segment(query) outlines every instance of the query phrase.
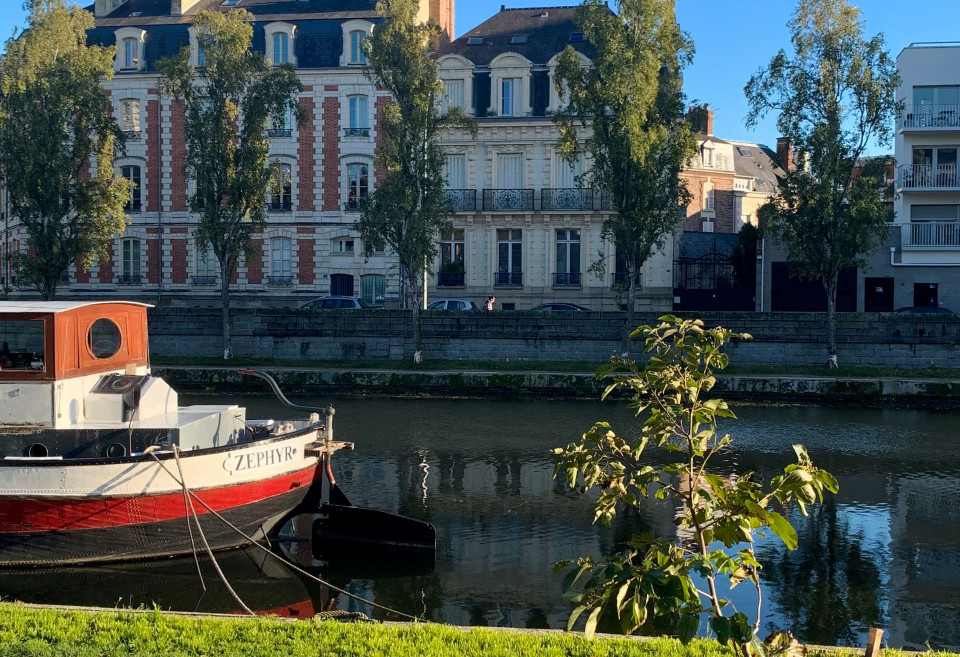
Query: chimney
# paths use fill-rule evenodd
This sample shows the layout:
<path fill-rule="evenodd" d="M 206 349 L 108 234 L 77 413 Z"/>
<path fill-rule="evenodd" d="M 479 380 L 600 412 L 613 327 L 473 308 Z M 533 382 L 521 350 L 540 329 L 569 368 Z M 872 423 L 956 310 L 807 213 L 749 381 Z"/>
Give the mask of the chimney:
<path fill-rule="evenodd" d="M 777 156 L 781 166 L 789 173 L 795 170 L 795 166 L 793 158 L 792 138 L 788 137 L 778 137 L 777 142 Z"/>
<path fill-rule="evenodd" d="M 714 110 L 710 109 L 707 105 L 704 105 L 705 114 L 705 118 L 702 130 L 706 136 L 713 136 Z"/>
<path fill-rule="evenodd" d="M 110 14 L 118 7 L 126 2 L 128 0 L 95 0 L 94 7 L 94 14 L 96 18 L 104 17 Z"/>
<path fill-rule="evenodd" d="M 688 111 L 685 117 L 692 127 L 707 136 L 713 136 L 713 125 L 714 111 L 710 109 L 708 105 L 705 104 L 700 106 L 695 106 Z"/>
<path fill-rule="evenodd" d="M 201 0 L 171 0 L 171 16 L 181 16 L 199 2 Z"/>

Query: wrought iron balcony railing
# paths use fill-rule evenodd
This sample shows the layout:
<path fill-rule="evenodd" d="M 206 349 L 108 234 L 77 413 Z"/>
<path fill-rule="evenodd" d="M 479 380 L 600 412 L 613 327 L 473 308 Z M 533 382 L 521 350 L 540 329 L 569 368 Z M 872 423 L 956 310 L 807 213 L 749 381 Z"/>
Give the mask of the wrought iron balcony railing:
<path fill-rule="evenodd" d="M 277 137 L 292 137 L 292 128 L 284 128 L 280 129 L 272 128 L 267 130 L 267 136 L 276 138 Z"/>
<path fill-rule="evenodd" d="M 288 212 L 292 211 L 292 201 L 271 201 L 268 205 L 268 210 L 271 212 Z"/>
<path fill-rule="evenodd" d="M 476 197 L 476 189 L 446 189 L 444 192 L 444 197 L 450 205 L 454 212 L 476 212 L 477 208 Z"/>
<path fill-rule="evenodd" d="M 929 189 L 960 188 L 960 179 L 958 179 L 958 169 L 956 164 L 941 164 L 935 165 L 923 164 L 901 166 L 899 170 L 899 188 L 904 189 Z"/>
<path fill-rule="evenodd" d="M 599 209 L 602 211 L 610 211 L 612 208 L 612 202 L 610 192 L 603 191 L 599 194 L 600 198 Z"/>
<path fill-rule="evenodd" d="M 900 127 L 904 129 L 923 128 L 935 128 L 960 129 L 960 104 L 925 104 L 908 106 L 905 111 L 900 122 Z"/>
<path fill-rule="evenodd" d="M 494 277 L 495 275 L 494 285 L 504 287 L 523 287 L 523 277 L 522 272 L 495 272 Z"/>
<path fill-rule="evenodd" d="M 344 211 L 361 211 L 365 203 L 366 198 L 360 198 L 358 199 L 353 199 L 349 200 L 344 203 Z"/>
<path fill-rule="evenodd" d="M 271 276 L 267 278 L 268 285 L 273 286 L 284 287 L 288 287 L 293 285 L 293 280 L 291 276 Z"/>
<path fill-rule="evenodd" d="M 594 190 L 590 189 L 566 188 L 543 188 L 541 192 L 541 210 L 546 211 L 560 210 L 581 211 L 589 211 L 594 209 Z"/>
<path fill-rule="evenodd" d="M 439 272 L 437 275 L 437 283 L 438 287 L 463 287 L 465 284 L 465 274 L 462 272 Z"/>
<path fill-rule="evenodd" d="M 901 243 L 904 248 L 911 248 L 960 250 L 960 222 L 954 221 L 916 221 L 902 227 Z"/>
<path fill-rule="evenodd" d="M 534 211 L 534 189 L 483 189 L 483 211 Z"/>
<path fill-rule="evenodd" d="M 558 287 L 564 286 L 581 287 L 582 275 L 580 272 L 571 272 L 567 273 L 553 273 L 553 286 Z"/>
<path fill-rule="evenodd" d="M 141 130 L 125 130 L 124 135 L 127 140 L 141 140 Z"/>
<path fill-rule="evenodd" d="M 370 128 L 344 128 L 344 137 L 369 137 L 370 133 Z"/>
<path fill-rule="evenodd" d="M 194 276 L 192 279 L 192 284 L 195 286 L 212 286 L 216 284 L 218 279 L 217 276 Z"/>
<path fill-rule="evenodd" d="M 116 278 L 116 283 L 119 285 L 141 285 L 141 277 L 139 276 L 130 275 L 124 276 L 122 275 Z"/>
<path fill-rule="evenodd" d="M 124 207 L 125 212 L 140 212 L 141 210 L 142 204 L 140 199 L 135 199 L 127 203 Z"/>

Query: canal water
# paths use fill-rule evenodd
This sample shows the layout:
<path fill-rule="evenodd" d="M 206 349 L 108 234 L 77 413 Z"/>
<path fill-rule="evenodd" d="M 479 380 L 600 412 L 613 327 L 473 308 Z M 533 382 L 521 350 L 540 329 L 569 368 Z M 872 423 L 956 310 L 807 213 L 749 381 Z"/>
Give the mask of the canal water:
<path fill-rule="evenodd" d="M 299 403 L 336 405 L 335 437 L 356 443 L 356 451 L 339 453 L 333 462 L 338 484 L 355 505 L 375 507 L 430 521 L 438 530 L 436 561 L 357 555 L 327 557 L 307 540 L 288 541 L 282 548 L 311 574 L 359 597 L 428 620 L 459 625 L 543 628 L 564 628 L 571 606 L 560 594 L 560 576 L 552 573 L 552 564 L 563 559 L 610 554 L 636 531 L 676 537 L 675 509 L 667 503 L 647 502 L 639 513 L 621 514 L 610 529 L 593 526 L 589 496 L 579 495 L 553 479 L 553 448 L 574 441 L 597 420 L 609 420 L 623 436 L 635 432 L 640 423 L 619 403 L 535 401 L 298 399 Z M 762 633 L 788 628 L 804 643 L 863 646 L 868 627 L 883 627 L 888 645 L 915 649 L 960 647 L 960 442 L 956 412 L 884 409 L 736 406 L 737 418 L 720 427 L 734 436 L 734 446 L 719 465 L 723 475 L 754 471 L 766 482 L 792 460 L 792 443 L 806 444 L 814 463 L 836 475 L 841 491 L 805 517 L 792 510 L 790 517 L 799 534 L 799 549 L 789 552 L 773 537 L 758 540 L 763 592 Z M 192 558 L 141 564 L 0 574 L 1 599 L 117 607 L 158 606 L 178 610 L 232 612 L 240 608 L 202 558 L 203 586 Z M 332 608 L 363 612 L 375 618 L 402 620 L 288 570 L 255 550 L 221 555 L 220 564 L 238 595 L 255 611 L 301 616 Z M 291 413 L 271 399 L 242 398 L 250 417 L 285 417 Z M 729 593 L 734 605 L 753 618 L 756 614 L 756 592 L 743 584 Z M 308 538 L 313 518 L 299 517 L 284 531 Z M 221 401 L 203 397 L 182 397 L 187 404 Z"/>

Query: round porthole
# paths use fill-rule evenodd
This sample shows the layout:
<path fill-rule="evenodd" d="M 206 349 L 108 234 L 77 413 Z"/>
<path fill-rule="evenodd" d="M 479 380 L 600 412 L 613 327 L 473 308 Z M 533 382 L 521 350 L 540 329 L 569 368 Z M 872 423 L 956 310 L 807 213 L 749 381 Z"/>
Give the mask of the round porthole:
<path fill-rule="evenodd" d="M 126 447 L 119 443 L 113 443 L 107 447 L 106 452 L 106 456 L 110 458 L 120 458 L 126 456 Z"/>
<path fill-rule="evenodd" d="M 29 446 L 27 452 L 29 457 L 38 458 L 44 458 L 48 456 L 48 449 L 44 444 L 40 443 L 36 443 Z"/>
<path fill-rule="evenodd" d="M 121 335 L 119 327 L 110 319 L 102 318 L 95 321 L 90 327 L 88 334 L 88 347 L 95 358 L 100 359 L 106 359 L 112 357 L 119 351 L 121 344 Z"/>

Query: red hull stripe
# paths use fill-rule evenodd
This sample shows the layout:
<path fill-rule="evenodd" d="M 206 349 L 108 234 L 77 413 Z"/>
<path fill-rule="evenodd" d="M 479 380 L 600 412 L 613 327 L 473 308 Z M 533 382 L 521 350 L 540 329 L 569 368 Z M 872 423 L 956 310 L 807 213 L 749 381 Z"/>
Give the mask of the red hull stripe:
<path fill-rule="evenodd" d="M 173 520 L 186 516 L 183 492 L 179 492 L 159 495 L 98 499 L 84 498 L 30 499 L 8 497 L 0 500 L 0 533 L 51 531 L 70 531 L 116 527 Z M 253 503 L 279 495 L 301 486 L 309 486 L 313 479 L 315 465 L 302 470 L 274 478 L 212 489 L 194 491 L 195 495 L 214 510 L 221 511 Z M 194 499 L 193 505 L 198 515 L 209 513 L 206 508 Z"/>

